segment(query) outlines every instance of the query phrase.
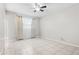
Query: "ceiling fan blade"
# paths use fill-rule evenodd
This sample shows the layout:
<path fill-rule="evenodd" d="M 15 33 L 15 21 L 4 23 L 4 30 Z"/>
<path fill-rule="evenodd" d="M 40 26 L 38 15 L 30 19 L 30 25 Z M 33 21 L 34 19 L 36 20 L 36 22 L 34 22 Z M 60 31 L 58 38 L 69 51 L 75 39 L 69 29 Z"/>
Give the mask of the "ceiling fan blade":
<path fill-rule="evenodd" d="M 45 11 L 40 9 L 41 13 L 42 12 Z"/>
<path fill-rule="evenodd" d="M 39 7 L 42 8 L 46 8 L 48 6 L 41 6 L 43 7 Z"/>
<path fill-rule="evenodd" d="M 33 11 L 36 12 L 36 10 Z"/>

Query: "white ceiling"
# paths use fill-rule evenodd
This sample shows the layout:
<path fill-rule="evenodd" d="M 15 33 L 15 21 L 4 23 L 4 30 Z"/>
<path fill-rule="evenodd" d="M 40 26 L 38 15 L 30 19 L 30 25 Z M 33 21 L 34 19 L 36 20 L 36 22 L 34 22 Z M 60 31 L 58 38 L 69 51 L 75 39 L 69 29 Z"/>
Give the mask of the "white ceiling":
<path fill-rule="evenodd" d="M 34 3 L 7 3 L 6 5 L 6 9 L 9 11 L 16 12 L 17 13 L 26 15 L 31 16 L 41 16 L 39 17 L 43 16 L 48 15 L 48 14 L 58 12 L 66 9 L 77 4 L 73 3 L 46 3 L 47 7 L 44 12 L 40 12 L 36 13 L 33 12 L 33 5 L 32 4 Z"/>

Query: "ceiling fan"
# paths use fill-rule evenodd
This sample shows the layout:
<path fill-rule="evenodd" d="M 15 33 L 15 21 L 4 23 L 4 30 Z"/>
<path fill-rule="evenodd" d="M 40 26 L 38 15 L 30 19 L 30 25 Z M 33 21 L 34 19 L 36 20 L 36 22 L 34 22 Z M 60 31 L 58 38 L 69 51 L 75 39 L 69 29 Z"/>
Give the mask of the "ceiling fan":
<path fill-rule="evenodd" d="M 44 9 L 48 7 L 43 3 L 35 3 L 34 6 L 34 12 L 38 12 L 39 11 L 44 12 Z"/>

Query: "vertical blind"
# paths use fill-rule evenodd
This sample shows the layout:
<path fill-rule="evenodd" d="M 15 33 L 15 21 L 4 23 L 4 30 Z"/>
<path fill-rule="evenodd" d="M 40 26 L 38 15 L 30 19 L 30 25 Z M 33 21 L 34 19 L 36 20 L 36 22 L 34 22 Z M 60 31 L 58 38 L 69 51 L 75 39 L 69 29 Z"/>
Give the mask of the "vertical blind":
<path fill-rule="evenodd" d="M 30 17 L 22 17 L 23 23 L 23 38 L 26 39 L 31 38 L 31 30 L 32 26 L 31 28 L 32 22 L 32 18 Z"/>
<path fill-rule="evenodd" d="M 39 37 L 39 19 L 38 18 L 34 18 L 34 20 L 32 17 L 24 16 L 17 16 L 16 21 L 17 19 L 17 39 L 28 39 L 32 38 Z"/>

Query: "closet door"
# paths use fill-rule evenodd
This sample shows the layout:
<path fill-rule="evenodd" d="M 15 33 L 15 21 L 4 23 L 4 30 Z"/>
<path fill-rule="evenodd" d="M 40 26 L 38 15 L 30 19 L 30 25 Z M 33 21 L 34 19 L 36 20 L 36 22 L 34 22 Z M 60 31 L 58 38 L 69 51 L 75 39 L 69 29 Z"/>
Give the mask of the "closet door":
<path fill-rule="evenodd" d="M 23 27 L 22 16 L 16 16 L 16 26 L 17 24 L 16 28 L 17 32 L 16 30 L 17 34 L 17 40 L 22 40 L 23 38 Z"/>

